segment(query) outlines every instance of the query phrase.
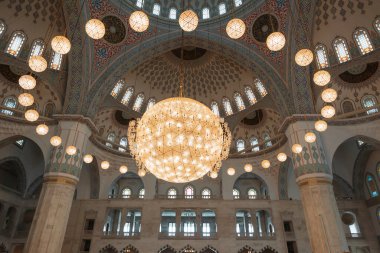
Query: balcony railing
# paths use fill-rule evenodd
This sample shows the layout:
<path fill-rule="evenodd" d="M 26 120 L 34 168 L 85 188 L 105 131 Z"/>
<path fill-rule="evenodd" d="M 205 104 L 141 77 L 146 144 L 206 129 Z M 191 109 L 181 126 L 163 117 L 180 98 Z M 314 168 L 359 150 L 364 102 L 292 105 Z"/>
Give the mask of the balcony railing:
<path fill-rule="evenodd" d="M 159 235 L 159 239 L 172 239 L 179 240 L 177 239 L 190 240 L 210 240 L 217 239 L 217 233 L 215 232 L 160 232 Z"/>

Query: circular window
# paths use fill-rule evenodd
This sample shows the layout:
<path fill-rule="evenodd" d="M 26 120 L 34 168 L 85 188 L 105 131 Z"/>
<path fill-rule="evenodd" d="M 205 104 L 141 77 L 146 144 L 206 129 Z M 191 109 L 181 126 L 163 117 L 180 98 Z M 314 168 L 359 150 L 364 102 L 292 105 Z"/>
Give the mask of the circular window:
<path fill-rule="evenodd" d="M 107 42 L 114 44 L 116 44 L 122 42 L 126 35 L 126 30 L 124 25 L 122 21 L 118 18 L 114 16 L 107 16 L 102 19 L 105 26 L 106 30 L 104 38 Z"/>
<path fill-rule="evenodd" d="M 265 43 L 268 36 L 273 32 L 278 31 L 279 24 L 275 16 L 269 14 L 265 14 L 257 18 L 252 27 L 252 33 L 255 39 L 260 42 Z"/>

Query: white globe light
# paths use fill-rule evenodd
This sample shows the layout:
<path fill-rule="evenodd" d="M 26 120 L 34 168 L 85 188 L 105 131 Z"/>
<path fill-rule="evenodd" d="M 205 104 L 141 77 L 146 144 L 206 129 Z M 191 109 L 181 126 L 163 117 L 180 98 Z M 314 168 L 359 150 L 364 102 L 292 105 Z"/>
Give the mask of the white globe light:
<path fill-rule="evenodd" d="M 282 49 L 285 46 L 286 40 L 285 36 L 280 32 L 272 32 L 267 38 L 266 43 L 268 48 L 272 51 L 278 51 Z"/>
<path fill-rule="evenodd" d="M 297 154 L 301 153 L 303 149 L 301 145 L 299 144 L 294 144 L 292 147 L 292 152 L 296 154 Z"/>
<path fill-rule="evenodd" d="M 304 138 L 307 143 L 314 143 L 316 140 L 316 136 L 313 132 L 309 132 L 305 134 Z"/>
<path fill-rule="evenodd" d="M 302 49 L 298 51 L 295 56 L 295 62 L 300 66 L 308 66 L 313 60 L 314 56 L 311 50 L 309 49 Z"/>
<path fill-rule="evenodd" d="M 285 162 L 287 159 L 287 155 L 284 153 L 279 153 L 277 156 L 278 161 L 283 162 Z"/>
<path fill-rule="evenodd" d="M 61 137 L 57 136 L 53 136 L 52 138 L 51 136 L 50 142 L 52 146 L 56 147 L 60 145 L 61 145 L 62 141 Z"/>
<path fill-rule="evenodd" d="M 34 101 L 34 98 L 31 94 L 27 93 L 23 93 L 18 96 L 18 102 L 23 106 L 27 107 L 33 105 Z"/>
<path fill-rule="evenodd" d="M 39 113 L 35 110 L 33 109 L 29 109 L 31 110 L 27 110 L 25 113 L 25 115 L 24 115 L 26 120 L 32 122 L 37 121 L 39 117 Z"/>
<path fill-rule="evenodd" d="M 71 156 L 76 154 L 77 150 L 78 149 L 74 146 L 71 145 L 66 148 L 66 153 Z"/>
<path fill-rule="evenodd" d="M 111 164 L 107 161 L 102 161 L 101 163 L 101 167 L 104 171 L 105 170 L 109 169 L 110 165 Z"/>
<path fill-rule="evenodd" d="M 34 88 L 35 88 L 36 84 L 36 80 L 33 76 L 29 75 L 24 75 L 19 78 L 19 83 L 20 87 L 26 90 L 30 90 Z"/>
<path fill-rule="evenodd" d="M 245 172 L 252 172 L 253 168 L 254 167 L 250 164 L 246 164 L 244 167 Z"/>
<path fill-rule="evenodd" d="M 28 62 L 30 68 L 34 71 L 39 73 L 45 71 L 47 67 L 47 62 L 44 57 L 40 56 L 41 55 L 37 55 L 35 56 L 31 56 Z"/>
<path fill-rule="evenodd" d="M 328 125 L 326 121 L 322 120 L 319 120 L 315 122 L 315 129 L 320 132 L 323 132 L 327 130 Z"/>
<path fill-rule="evenodd" d="M 138 174 L 140 177 L 144 177 L 146 175 L 146 171 L 144 169 L 140 169 L 138 170 Z"/>
<path fill-rule="evenodd" d="M 123 166 L 125 165 L 121 166 L 120 166 L 119 170 L 121 174 L 124 174 L 128 172 L 128 170 L 127 166 Z"/>
<path fill-rule="evenodd" d="M 261 166 L 265 169 L 268 169 L 271 165 L 270 161 L 268 160 L 264 160 L 261 162 Z"/>
<path fill-rule="evenodd" d="M 231 176 L 235 175 L 235 169 L 233 168 L 229 168 L 228 167 L 227 174 Z"/>
<path fill-rule="evenodd" d="M 181 14 L 179 18 L 179 24 L 182 29 L 187 32 L 189 32 L 193 31 L 197 28 L 199 20 L 197 15 L 194 11 L 190 10 L 187 10 L 182 13 Z"/>
<path fill-rule="evenodd" d="M 333 88 L 329 88 L 325 90 L 324 90 L 321 95 L 322 99 L 324 102 L 329 103 L 334 102 L 337 98 L 338 95 L 336 90 L 332 89 Z"/>
<path fill-rule="evenodd" d="M 88 164 L 92 162 L 93 160 L 93 156 L 91 154 L 87 154 L 83 157 L 83 161 Z"/>
<path fill-rule="evenodd" d="M 103 38 L 105 34 L 106 29 L 104 24 L 101 20 L 97 19 L 91 19 L 86 23 L 85 28 L 85 30 L 88 36 L 96 40 Z"/>
<path fill-rule="evenodd" d="M 56 36 L 52 39 L 51 44 L 52 49 L 55 51 L 55 52 L 63 55 L 68 53 L 69 52 L 71 48 L 71 44 L 69 40 L 69 39 L 64 36 Z"/>
<path fill-rule="evenodd" d="M 325 70 L 319 70 L 314 74 L 313 79 L 314 83 L 319 86 L 324 86 L 328 84 L 331 80 L 331 76 L 330 73 Z"/>
<path fill-rule="evenodd" d="M 149 17 L 142 11 L 135 11 L 130 15 L 129 20 L 130 27 L 135 31 L 138 32 L 143 32 L 147 30 L 149 26 Z"/>
<path fill-rule="evenodd" d="M 336 112 L 334 107 L 330 105 L 328 105 L 324 106 L 321 110 L 321 115 L 325 118 L 332 118 L 335 114 Z"/>
<path fill-rule="evenodd" d="M 218 177 L 218 173 L 216 171 L 212 171 L 210 174 L 210 177 L 214 179 Z"/>
<path fill-rule="evenodd" d="M 49 130 L 48 126 L 45 124 L 41 124 L 36 127 L 36 132 L 38 135 L 42 135 L 43 136 L 47 134 Z"/>
<path fill-rule="evenodd" d="M 228 36 L 233 39 L 237 39 L 241 38 L 244 34 L 246 29 L 246 26 L 243 20 L 236 18 L 234 18 L 227 23 L 226 30 Z"/>

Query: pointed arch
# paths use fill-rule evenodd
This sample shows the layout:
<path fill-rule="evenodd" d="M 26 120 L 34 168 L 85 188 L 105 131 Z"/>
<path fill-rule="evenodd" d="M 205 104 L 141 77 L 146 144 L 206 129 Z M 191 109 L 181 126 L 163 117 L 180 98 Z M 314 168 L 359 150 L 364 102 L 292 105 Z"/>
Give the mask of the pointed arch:
<path fill-rule="evenodd" d="M 256 251 L 252 248 L 249 246 L 247 245 L 245 246 L 238 251 L 238 253 L 256 253 Z"/>
<path fill-rule="evenodd" d="M 370 108 L 376 105 L 377 104 L 377 100 L 375 96 L 370 94 L 365 96 L 361 99 L 361 101 L 363 108 Z M 377 108 L 371 108 L 373 109 L 369 109 L 366 111 L 367 115 L 370 115 L 378 112 L 380 110 Z"/>
<path fill-rule="evenodd" d="M 107 245 L 100 250 L 99 253 L 118 253 L 118 250 L 113 246 L 109 244 Z"/>
<path fill-rule="evenodd" d="M 278 251 L 277 251 L 271 247 L 270 246 L 266 246 L 262 249 L 261 249 L 259 253 L 278 253 Z"/>
<path fill-rule="evenodd" d="M 192 246 L 188 245 L 187 245 L 178 252 L 180 253 L 197 253 L 197 252 Z"/>
<path fill-rule="evenodd" d="M 219 253 L 217 250 L 209 245 L 201 249 L 202 250 L 198 253 Z"/>
<path fill-rule="evenodd" d="M 139 253 L 139 252 L 135 247 L 130 244 L 124 248 L 119 252 L 121 253 Z"/>
<path fill-rule="evenodd" d="M 195 190 L 194 186 L 190 185 L 187 185 L 184 189 L 184 195 L 186 199 L 193 199 L 195 194 Z"/>
<path fill-rule="evenodd" d="M 173 188 L 169 188 L 167 192 L 167 197 L 170 199 L 176 199 L 177 197 L 177 191 L 176 189 L 172 187 Z"/>
<path fill-rule="evenodd" d="M 159 249 L 158 253 L 177 253 L 177 251 L 172 247 L 168 245 L 165 245 L 165 246 L 160 249 Z"/>

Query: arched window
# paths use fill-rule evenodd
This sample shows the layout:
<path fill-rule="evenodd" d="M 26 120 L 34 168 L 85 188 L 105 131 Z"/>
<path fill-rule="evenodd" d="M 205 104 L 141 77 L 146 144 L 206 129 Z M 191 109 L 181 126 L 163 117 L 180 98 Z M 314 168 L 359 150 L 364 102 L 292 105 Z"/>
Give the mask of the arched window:
<path fill-rule="evenodd" d="M 184 195 L 186 199 L 193 199 L 194 197 L 194 187 L 190 185 L 189 185 L 185 187 L 184 191 Z"/>
<path fill-rule="evenodd" d="M 126 152 L 126 150 L 128 143 L 127 137 L 122 137 L 120 140 L 119 145 L 123 147 L 119 147 L 118 150 L 121 152 Z"/>
<path fill-rule="evenodd" d="M 375 106 L 377 103 L 376 98 L 372 95 L 368 95 L 362 98 L 362 106 L 365 108 L 369 108 Z M 378 112 L 378 108 L 375 108 L 367 110 L 367 115 L 373 114 Z"/>
<path fill-rule="evenodd" d="M 6 26 L 3 20 L 0 20 L 0 39 L 2 37 L 6 29 Z"/>
<path fill-rule="evenodd" d="M 50 68 L 56 70 L 60 70 L 61 68 L 62 63 L 63 55 L 55 52 L 53 51 L 50 63 Z"/>
<path fill-rule="evenodd" d="M 211 190 L 208 188 L 204 188 L 201 193 L 202 197 L 202 199 L 210 199 L 211 197 Z"/>
<path fill-rule="evenodd" d="M 369 38 L 368 33 L 367 31 L 361 28 L 355 30 L 354 35 L 355 40 L 360 50 L 362 55 L 366 54 L 372 51 L 373 51 L 373 47 L 372 43 Z"/>
<path fill-rule="evenodd" d="M 37 56 L 42 55 L 44 50 L 45 46 L 44 42 L 41 40 L 35 40 L 32 45 L 30 53 L 30 57 L 35 56 Z"/>
<path fill-rule="evenodd" d="M 271 141 L 271 139 L 268 133 L 264 133 L 263 138 L 265 143 L 265 147 L 271 147 L 273 145 Z"/>
<path fill-rule="evenodd" d="M 177 9 L 173 8 L 171 8 L 169 12 L 169 18 L 172 19 L 176 19 L 177 17 Z"/>
<path fill-rule="evenodd" d="M 219 117 L 220 117 L 219 107 L 218 106 L 217 102 L 213 101 L 211 104 L 211 109 L 214 114 Z"/>
<path fill-rule="evenodd" d="M 112 132 L 108 134 L 107 139 L 106 146 L 111 148 L 114 146 L 111 144 L 115 142 L 115 137 L 116 139 L 115 133 Z"/>
<path fill-rule="evenodd" d="M 254 83 L 255 83 L 255 86 L 257 90 L 261 97 L 265 97 L 268 93 L 265 87 L 260 79 L 256 79 Z"/>
<path fill-rule="evenodd" d="M 224 109 L 227 116 L 232 115 L 233 113 L 232 107 L 229 99 L 225 97 L 224 96 L 223 101 L 222 99 Z"/>
<path fill-rule="evenodd" d="M 125 83 L 124 80 L 119 80 L 116 84 L 112 90 L 110 94 L 115 98 L 119 95 L 124 86 Z"/>
<path fill-rule="evenodd" d="M 240 94 L 241 93 L 235 92 L 234 95 L 235 102 L 237 107 L 239 111 L 241 111 L 245 109 L 245 105 L 243 100 Z"/>
<path fill-rule="evenodd" d="M 347 44 L 345 39 L 341 38 L 336 38 L 333 43 L 334 48 L 339 62 L 342 63 L 346 62 L 352 59 L 351 58 L 351 57 L 348 50 Z"/>
<path fill-rule="evenodd" d="M 235 7 L 237 7 L 241 5 L 242 5 L 242 0 L 234 0 Z"/>
<path fill-rule="evenodd" d="M 45 105 L 44 114 L 47 117 L 51 117 L 55 112 L 55 104 L 53 102 L 49 102 Z"/>
<path fill-rule="evenodd" d="M 129 188 L 124 188 L 122 191 L 122 198 L 131 198 L 132 192 L 133 191 Z"/>
<path fill-rule="evenodd" d="M 126 106 L 128 105 L 131 98 L 133 94 L 134 90 L 134 88 L 132 87 L 128 87 L 121 101 L 122 104 Z"/>
<path fill-rule="evenodd" d="M 256 199 L 257 197 L 257 191 L 253 188 L 251 188 L 249 189 L 247 195 L 248 193 L 248 198 L 251 199 Z"/>
<path fill-rule="evenodd" d="M 255 137 L 251 137 L 250 142 L 251 148 L 252 146 L 252 151 L 257 152 L 260 150 L 260 146 L 258 145 L 259 143 L 257 138 Z"/>
<path fill-rule="evenodd" d="M 243 151 L 245 148 L 245 141 L 242 139 L 238 139 L 236 142 L 236 148 L 238 152 Z"/>
<path fill-rule="evenodd" d="M 175 188 L 171 188 L 168 190 L 168 194 L 167 194 L 169 199 L 176 199 L 177 197 L 177 190 Z"/>
<path fill-rule="evenodd" d="M 377 185 L 375 181 L 375 179 L 372 174 L 367 173 L 366 177 L 367 187 L 368 187 L 369 193 L 371 197 L 375 197 L 379 195 Z"/>
<path fill-rule="evenodd" d="M 233 195 L 233 199 L 239 199 L 240 197 L 240 193 L 238 189 L 234 188 L 232 193 Z"/>
<path fill-rule="evenodd" d="M 146 110 L 148 110 L 155 105 L 156 101 L 156 99 L 154 98 L 149 98 L 148 102 L 147 103 Z"/>
<path fill-rule="evenodd" d="M 136 6 L 140 8 L 144 7 L 143 6 L 144 1 L 142 0 L 136 0 Z"/>
<path fill-rule="evenodd" d="M 158 16 L 159 15 L 160 15 L 161 8 L 160 4 L 156 3 L 153 5 L 153 14 Z"/>
<path fill-rule="evenodd" d="M 24 43 L 26 39 L 26 35 L 22 32 L 21 31 L 18 31 L 14 32 L 9 43 L 5 52 L 16 57 L 18 56 Z"/>
<path fill-rule="evenodd" d="M 143 93 L 139 93 L 137 96 L 133 106 L 133 110 L 134 110 L 138 112 L 140 111 L 144 101 L 144 95 Z"/>
<path fill-rule="evenodd" d="M 251 105 L 253 105 L 257 103 L 257 99 L 251 87 L 249 86 L 245 86 L 245 93 L 248 100 Z"/>
<path fill-rule="evenodd" d="M 206 7 L 202 9 L 202 18 L 205 19 L 209 19 L 210 17 L 210 9 Z"/>
<path fill-rule="evenodd" d="M 316 59 L 317 59 L 318 67 L 321 69 L 328 67 L 329 67 L 329 63 L 327 55 L 327 50 L 325 45 L 319 44 L 318 44 L 315 49 Z"/>
<path fill-rule="evenodd" d="M 140 188 L 139 194 L 139 198 L 142 199 L 145 197 L 145 190 L 143 187 L 141 190 Z"/>
<path fill-rule="evenodd" d="M 219 9 L 219 14 L 222 15 L 226 13 L 226 4 L 224 3 L 220 3 L 218 7 Z"/>
<path fill-rule="evenodd" d="M 342 102 L 342 109 L 343 113 L 347 113 L 352 112 L 354 111 L 354 107 L 353 103 L 349 100 L 346 100 Z"/>
<path fill-rule="evenodd" d="M 380 33 L 380 17 L 377 17 L 374 22 L 374 27 L 377 32 Z"/>
<path fill-rule="evenodd" d="M 3 106 L 11 109 L 15 109 L 17 106 L 17 100 L 13 97 L 8 97 L 3 100 Z M 10 110 L 2 109 L 1 112 L 3 114 L 12 116 L 14 113 L 14 112 Z"/>

